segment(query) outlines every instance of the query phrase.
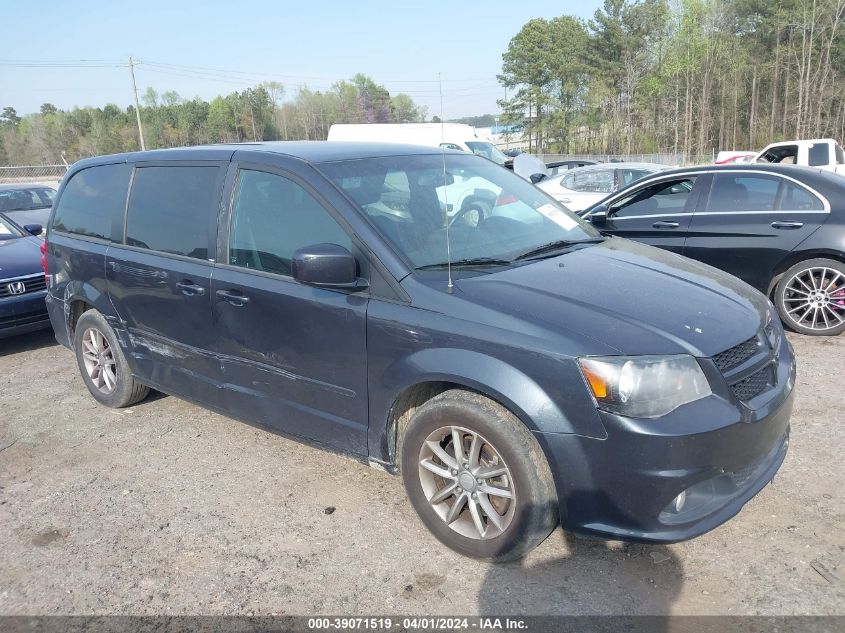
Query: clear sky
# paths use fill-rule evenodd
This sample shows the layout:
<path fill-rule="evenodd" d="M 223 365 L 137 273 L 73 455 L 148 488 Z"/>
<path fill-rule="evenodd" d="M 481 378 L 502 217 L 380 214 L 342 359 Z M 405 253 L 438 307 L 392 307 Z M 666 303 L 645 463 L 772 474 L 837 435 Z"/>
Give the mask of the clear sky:
<path fill-rule="evenodd" d="M 143 63 L 135 69 L 140 94 L 150 85 L 160 93 L 172 89 L 187 98 L 198 96 L 207 99 L 272 79 L 285 84 L 287 99 L 303 84 L 313 89 L 327 89 L 333 82 L 363 72 L 395 93 L 406 92 L 433 114 L 440 114 L 437 78 L 442 73 L 445 118 L 498 112 L 496 101 L 504 92 L 494 77 L 501 69 L 501 56 L 513 36 L 530 18 L 573 14 L 589 20 L 602 0 L 561 1 L 541 0 L 514 0 L 394 2 L 367 0 L 268 1 L 258 0 L 138 0 L 2 1 L 0 7 L 4 37 L 0 53 L 0 107 L 13 106 L 21 115 L 35 111 L 46 101 L 66 110 L 75 106 L 130 105 L 132 97 L 127 58 L 132 55 Z M 43 63 L 73 63 L 59 67 Z"/>

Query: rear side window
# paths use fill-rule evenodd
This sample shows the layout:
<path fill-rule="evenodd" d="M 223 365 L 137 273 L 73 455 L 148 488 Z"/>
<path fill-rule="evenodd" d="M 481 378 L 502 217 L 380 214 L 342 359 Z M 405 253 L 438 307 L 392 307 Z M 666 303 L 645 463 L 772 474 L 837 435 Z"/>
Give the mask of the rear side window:
<path fill-rule="evenodd" d="M 126 222 L 126 244 L 133 246 L 200 259 L 207 259 L 209 255 L 209 228 L 216 206 L 218 191 L 217 181 L 219 166 L 163 166 L 163 167 L 137 167 L 133 181 Z"/>
<path fill-rule="evenodd" d="M 614 189 L 614 170 L 609 169 L 605 170 L 587 170 L 589 171 L 576 170 L 563 177 L 562 182 L 562 186 L 573 191 L 599 193 L 611 193 Z"/>
<path fill-rule="evenodd" d="M 773 176 L 736 174 L 717 174 L 713 185 L 706 210 L 710 212 L 763 211 L 774 211 L 781 179 Z"/>
<path fill-rule="evenodd" d="M 780 209 L 788 211 L 824 210 L 823 203 L 819 198 L 803 188 L 789 181 L 785 181 L 780 205 Z"/>
<path fill-rule="evenodd" d="M 652 172 L 646 170 L 628 169 L 619 170 L 619 188 L 626 186 L 634 182 L 651 174 Z"/>
<path fill-rule="evenodd" d="M 53 218 L 52 229 L 58 231 L 117 241 L 121 241 L 122 233 L 121 229 L 131 167 L 126 164 L 112 164 L 87 168 L 74 174 L 66 185 Z"/>
<path fill-rule="evenodd" d="M 236 266 L 290 276 L 293 253 L 299 248 L 321 243 L 333 243 L 352 250 L 351 239 L 318 201 L 299 185 L 288 178 L 268 173 L 241 169 L 233 202 L 230 233 L 229 264 Z"/>

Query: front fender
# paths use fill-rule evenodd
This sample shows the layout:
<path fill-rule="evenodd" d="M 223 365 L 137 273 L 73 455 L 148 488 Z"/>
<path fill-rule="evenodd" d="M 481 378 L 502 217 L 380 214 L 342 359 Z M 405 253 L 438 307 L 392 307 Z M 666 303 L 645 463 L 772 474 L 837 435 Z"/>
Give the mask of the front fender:
<path fill-rule="evenodd" d="M 373 459 L 390 463 L 394 458 L 392 449 L 395 431 L 391 424 L 392 408 L 403 393 L 412 386 L 432 382 L 448 382 L 480 392 L 504 406 L 520 419 L 531 431 L 542 433 L 584 434 L 603 439 L 607 435 L 599 420 L 586 431 L 584 418 L 574 422 L 541 385 L 523 372 L 500 359 L 479 352 L 456 348 L 426 348 L 414 352 L 392 363 L 383 373 L 379 393 L 371 398 L 369 452 Z M 573 379 L 561 368 L 561 380 Z M 578 386 L 581 387 L 582 379 L 578 376 Z"/>

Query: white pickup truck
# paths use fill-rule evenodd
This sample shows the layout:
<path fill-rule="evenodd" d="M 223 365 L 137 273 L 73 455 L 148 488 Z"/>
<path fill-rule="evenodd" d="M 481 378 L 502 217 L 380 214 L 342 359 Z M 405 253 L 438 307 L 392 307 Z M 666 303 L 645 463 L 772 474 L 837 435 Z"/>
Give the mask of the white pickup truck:
<path fill-rule="evenodd" d="M 771 163 L 790 164 L 814 167 L 838 173 L 845 174 L 845 151 L 834 139 L 812 139 L 808 140 L 785 141 L 771 144 L 756 155 L 754 162 L 761 163 Z"/>

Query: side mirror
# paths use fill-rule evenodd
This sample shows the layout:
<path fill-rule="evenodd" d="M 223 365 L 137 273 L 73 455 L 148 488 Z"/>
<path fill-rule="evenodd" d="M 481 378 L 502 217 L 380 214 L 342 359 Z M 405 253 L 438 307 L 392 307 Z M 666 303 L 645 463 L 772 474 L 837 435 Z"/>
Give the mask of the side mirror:
<path fill-rule="evenodd" d="M 590 211 L 585 218 L 595 226 L 603 226 L 607 224 L 608 214 L 609 210 L 606 204 L 602 204 L 595 205 Z"/>
<path fill-rule="evenodd" d="M 32 235 L 37 236 L 41 234 L 43 230 L 43 226 L 40 224 L 27 224 L 22 228 Z"/>
<path fill-rule="evenodd" d="M 546 175 L 540 173 L 530 174 L 529 179 L 532 184 L 536 184 L 540 182 L 546 178 Z"/>
<path fill-rule="evenodd" d="M 345 248 L 336 244 L 324 243 L 300 248 L 294 252 L 292 260 L 292 275 L 294 279 L 302 283 L 318 287 L 349 289 L 353 290 L 366 288 L 369 284 L 356 276 L 357 263 L 353 255 Z"/>

